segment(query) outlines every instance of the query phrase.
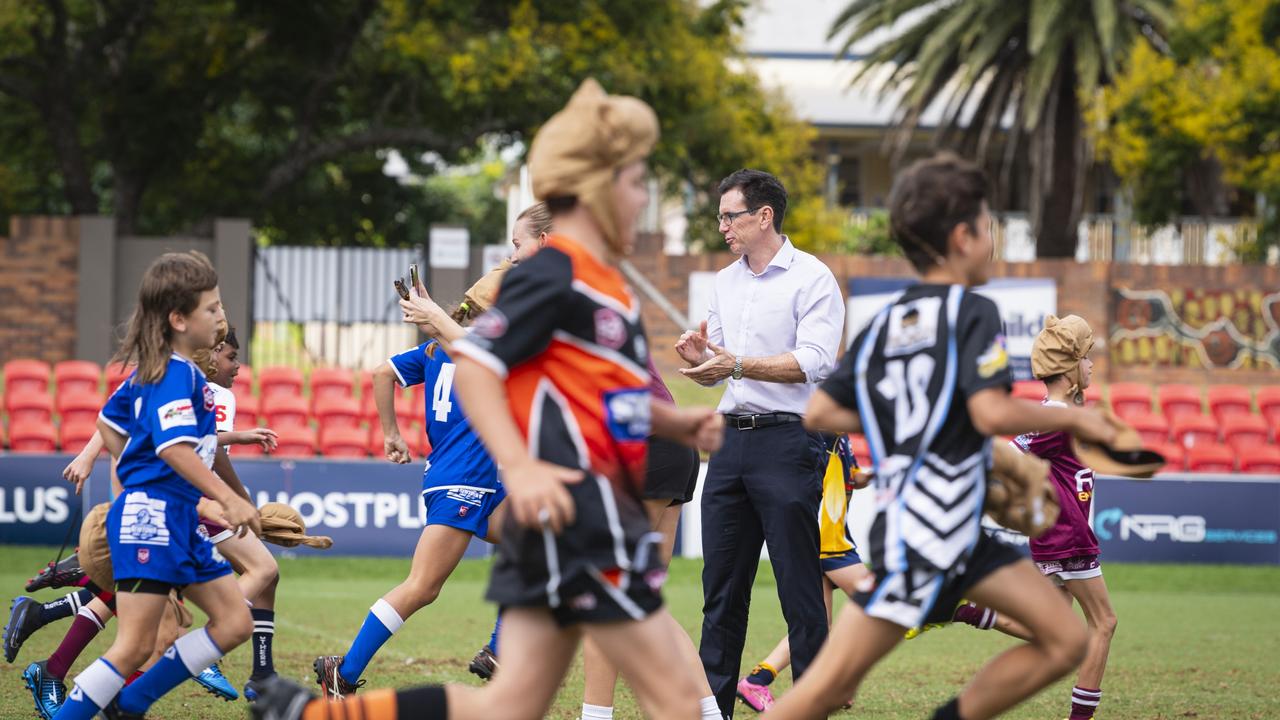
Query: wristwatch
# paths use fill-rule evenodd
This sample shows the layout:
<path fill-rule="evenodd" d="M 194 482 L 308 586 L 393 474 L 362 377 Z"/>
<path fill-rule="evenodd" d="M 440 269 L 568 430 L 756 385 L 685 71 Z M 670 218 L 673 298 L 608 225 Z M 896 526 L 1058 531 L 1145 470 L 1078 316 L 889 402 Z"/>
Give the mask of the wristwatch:
<path fill-rule="evenodd" d="M 736 357 L 731 375 L 733 380 L 741 380 L 743 376 L 743 365 L 741 357 Z"/>

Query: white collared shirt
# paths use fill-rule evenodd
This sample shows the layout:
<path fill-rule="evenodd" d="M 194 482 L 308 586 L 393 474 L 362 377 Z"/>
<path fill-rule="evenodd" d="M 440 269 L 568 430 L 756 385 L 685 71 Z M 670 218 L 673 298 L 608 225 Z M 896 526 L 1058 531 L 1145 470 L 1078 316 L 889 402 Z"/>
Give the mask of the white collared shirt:
<path fill-rule="evenodd" d="M 813 255 L 796 249 L 785 235 L 784 243 L 762 273 L 753 273 L 745 256 L 718 272 L 708 312 L 708 340 L 743 358 L 766 357 L 791 352 L 806 377 L 805 383 L 778 383 L 750 379 L 726 380 L 727 387 L 717 410 L 722 413 L 738 414 L 778 412 L 804 413 L 810 397 L 821 381 L 834 370 L 844 325 L 845 309 L 839 285 L 830 269 Z"/>

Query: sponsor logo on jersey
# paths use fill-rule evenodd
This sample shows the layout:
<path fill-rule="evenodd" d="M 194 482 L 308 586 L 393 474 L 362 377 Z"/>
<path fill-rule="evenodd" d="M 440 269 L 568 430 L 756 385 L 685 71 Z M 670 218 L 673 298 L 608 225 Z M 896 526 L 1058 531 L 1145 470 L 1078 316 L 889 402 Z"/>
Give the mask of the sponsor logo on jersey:
<path fill-rule="evenodd" d="M 606 412 L 607 427 L 614 438 L 620 441 L 630 441 L 643 440 L 649 435 L 651 426 L 651 400 L 648 388 L 631 388 L 607 391 L 603 394 Z"/>
<path fill-rule="evenodd" d="M 573 610 L 582 611 L 590 611 L 595 609 L 598 604 L 598 600 L 594 594 L 588 592 L 576 596 L 570 599 L 569 604 Z"/>
<path fill-rule="evenodd" d="M 981 378 L 990 378 L 996 373 L 1007 368 L 1009 363 L 1004 334 L 996 336 L 988 350 L 977 358 L 977 371 Z"/>
<path fill-rule="evenodd" d="M 160 428 L 162 431 L 181 426 L 195 426 L 197 423 L 193 405 L 189 399 L 180 399 L 165 404 L 158 408 L 157 413 Z"/>
<path fill-rule="evenodd" d="M 622 317 L 615 311 L 605 306 L 594 311 L 594 316 L 596 343 L 614 350 L 618 350 L 625 344 L 627 336 L 627 329 Z"/>

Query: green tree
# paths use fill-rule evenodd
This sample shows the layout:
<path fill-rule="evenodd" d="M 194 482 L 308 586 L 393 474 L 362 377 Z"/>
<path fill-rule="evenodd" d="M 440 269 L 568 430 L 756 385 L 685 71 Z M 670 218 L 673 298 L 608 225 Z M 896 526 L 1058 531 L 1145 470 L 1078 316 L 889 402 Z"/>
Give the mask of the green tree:
<path fill-rule="evenodd" d="M 50 0 L 40 3 L 0 1 L 0 159 L 0 212 L 113 214 L 122 232 L 161 233 L 188 230 L 218 215 L 247 215 L 275 242 L 417 242 L 427 224 L 444 220 L 437 203 L 380 172 L 386 149 L 398 149 L 416 175 L 429 176 L 438 165 L 462 162 L 481 140 L 503 146 L 525 141 L 586 77 L 595 76 L 612 92 L 636 94 L 652 103 L 662 120 L 663 137 L 654 157 L 655 170 L 670 189 L 691 182 L 699 201 L 695 236 L 714 237 L 709 192 L 718 178 L 743 165 L 779 172 L 797 198 L 790 229 L 802 240 L 820 244 L 829 234 L 820 200 L 821 170 L 810 157 L 811 130 L 735 62 L 744 0 L 721 0 L 706 6 L 694 0 L 496 0 L 479 4 L 431 0 L 288 0 L 264 3 L 235 0 L 150 1 Z"/>
<path fill-rule="evenodd" d="M 1160 53 L 1139 44 L 1126 71 L 1101 94 L 1091 110 L 1098 154 L 1110 162 L 1134 197 L 1135 219 L 1148 224 L 1168 222 L 1188 203 L 1204 214 L 1221 212 L 1221 202 L 1205 189 L 1219 172 L 1228 184 L 1263 197 L 1261 233 L 1236 249 L 1242 259 L 1256 261 L 1265 257 L 1266 247 L 1280 242 L 1280 224 L 1275 213 L 1280 204 L 1280 3 L 1276 0 L 1178 0 L 1175 22 L 1169 30 L 1169 53 Z"/>
<path fill-rule="evenodd" d="M 1117 75 L 1136 39 L 1159 42 L 1171 0 L 963 0 L 941 3 L 931 0 L 853 0 L 834 22 L 830 36 L 844 39 L 844 51 L 878 31 L 887 35 L 871 49 L 854 81 L 871 83 L 897 97 L 897 144 L 901 150 L 931 105 L 942 112 L 935 142 L 984 161 L 1009 112 L 1014 119 L 1004 140 L 1002 184 L 1010 184 L 1014 156 L 1024 152 L 1029 171 L 1027 190 L 1031 221 L 1039 257 L 1073 257 L 1089 159 L 1080 97 L 1087 98 Z"/>

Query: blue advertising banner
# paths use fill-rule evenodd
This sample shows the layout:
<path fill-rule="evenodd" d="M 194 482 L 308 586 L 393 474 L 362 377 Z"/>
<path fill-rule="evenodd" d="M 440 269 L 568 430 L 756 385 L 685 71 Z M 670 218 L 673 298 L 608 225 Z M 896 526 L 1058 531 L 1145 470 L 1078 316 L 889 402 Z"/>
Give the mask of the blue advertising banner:
<path fill-rule="evenodd" d="M 1280 479 L 1248 476 L 1162 475 L 1147 481 L 1110 477 L 1098 478 L 1094 503 L 1094 531 L 1099 540 L 1103 561 L 1280 564 Z"/>
<path fill-rule="evenodd" d="M 320 551 L 302 547 L 287 549 L 300 555 L 319 553 L 410 557 L 422 531 L 422 506 L 420 497 L 422 470 L 420 465 L 397 465 L 375 461 L 305 460 L 244 460 L 236 461 L 236 471 L 258 505 L 281 501 L 299 510 L 311 535 L 328 535 L 335 541 L 332 550 Z M 73 457 L 69 455 L 20 456 L 0 455 L 0 543 L 31 544 L 61 544 L 71 523 L 77 521 L 78 502 L 71 485 L 62 479 L 61 471 Z M 108 461 L 100 459 L 84 490 L 85 509 L 110 498 Z M 467 557 L 485 557 L 489 552 L 488 544 L 473 539 Z M 285 550 L 269 544 L 273 551 Z"/>

